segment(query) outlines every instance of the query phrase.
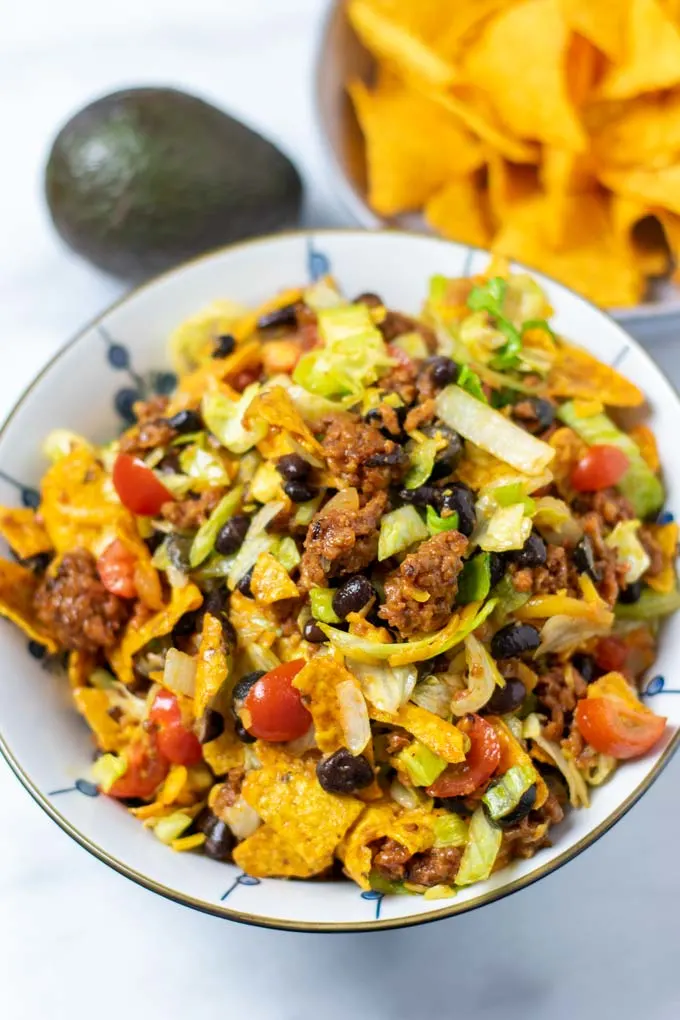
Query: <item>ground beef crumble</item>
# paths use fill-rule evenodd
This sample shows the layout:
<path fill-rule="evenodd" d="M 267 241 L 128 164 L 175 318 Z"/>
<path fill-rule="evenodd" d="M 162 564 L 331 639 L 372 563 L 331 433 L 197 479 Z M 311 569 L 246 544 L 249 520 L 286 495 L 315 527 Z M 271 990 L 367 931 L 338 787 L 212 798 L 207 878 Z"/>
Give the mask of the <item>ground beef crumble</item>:
<path fill-rule="evenodd" d="M 107 591 L 98 576 L 94 556 L 86 549 L 77 549 L 64 556 L 54 576 L 47 576 L 36 591 L 34 603 L 38 618 L 64 649 L 94 652 L 101 648 L 111 648 L 117 641 L 121 631 L 130 616 L 130 604 Z"/>
<path fill-rule="evenodd" d="M 229 770 L 221 783 L 211 808 L 214 814 L 218 817 L 222 817 L 221 812 L 226 808 L 232 807 L 236 802 L 240 795 L 243 782 L 246 773 L 243 768 L 237 767 Z"/>
<path fill-rule="evenodd" d="M 304 592 L 313 587 L 325 586 L 327 578 L 361 571 L 373 561 L 377 555 L 380 520 L 387 506 L 387 495 L 379 491 L 364 507 L 357 510 L 333 509 L 317 514 L 310 524 L 304 544 L 305 548 L 300 565 L 300 587 Z"/>
<path fill-rule="evenodd" d="M 181 530 L 191 531 L 196 530 L 204 524 L 225 493 L 225 489 L 221 487 L 209 489 L 200 494 L 191 493 L 182 500 L 165 502 L 161 508 L 161 515 L 175 527 Z"/>
<path fill-rule="evenodd" d="M 457 531 L 447 531 L 434 536 L 421 544 L 415 552 L 407 556 L 398 569 L 385 579 L 385 602 L 378 614 L 407 639 L 417 633 L 428 633 L 439 629 L 447 623 L 451 616 L 457 591 L 457 579 L 462 567 L 462 556 L 467 546 L 467 539 Z M 418 601 L 412 594 L 414 588 L 429 595 L 427 601 Z"/>
<path fill-rule="evenodd" d="M 413 855 L 401 844 L 389 837 L 375 843 L 375 852 L 372 864 L 373 870 L 386 881 L 395 882 L 407 881 L 429 887 L 441 884 L 452 884 L 455 880 L 462 856 L 462 849 L 454 847 L 435 848 Z"/>
<path fill-rule="evenodd" d="M 588 685 L 576 669 L 567 671 L 561 665 L 551 669 L 540 677 L 534 692 L 539 701 L 550 712 L 550 720 L 544 728 L 544 734 L 548 739 L 558 741 L 564 738 L 578 699 L 586 695 Z"/>
<path fill-rule="evenodd" d="M 176 430 L 172 428 L 164 418 L 156 418 L 143 421 L 121 437 L 120 442 L 120 451 L 135 456 L 140 456 L 151 450 L 168 445 L 176 435 Z"/>
<path fill-rule="evenodd" d="M 322 444 L 329 469 L 345 486 L 356 488 L 366 497 L 400 482 L 408 467 L 408 459 L 400 446 L 386 437 L 375 427 L 350 414 L 338 414 L 326 420 L 326 430 L 322 440 Z"/>

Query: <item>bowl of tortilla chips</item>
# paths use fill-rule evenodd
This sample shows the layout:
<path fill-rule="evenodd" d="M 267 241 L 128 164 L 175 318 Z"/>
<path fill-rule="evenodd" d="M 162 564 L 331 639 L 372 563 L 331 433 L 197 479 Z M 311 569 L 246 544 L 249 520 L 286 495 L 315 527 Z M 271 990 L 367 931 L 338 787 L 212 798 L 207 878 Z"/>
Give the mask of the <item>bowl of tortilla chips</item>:
<path fill-rule="evenodd" d="M 463 244 L 491 249 L 549 274 L 638 329 L 638 322 L 659 330 L 662 320 L 680 315 L 680 296 L 673 277 L 680 240 L 680 8 L 660 0 L 626 0 L 614 5 L 586 0 L 464 0 L 448 6 L 436 0 L 338 0 L 326 22 L 317 71 L 317 107 L 330 169 L 343 204 L 365 226 L 389 225 L 434 232 Z"/>
<path fill-rule="evenodd" d="M 459 282 L 488 279 L 489 254 L 437 238 L 394 231 L 322 231 L 279 235 L 233 246 L 171 271 L 123 298 L 66 345 L 28 388 L 0 432 L 1 613 L 0 646 L 3 661 L 0 749 L 26 789 L 59 826 L 101 861 L 145 887 L 191 907 L 231 920 L 289 930 L 347 931 L 409 926 L 472 909 L 526 886 L 574 857 L 613 825 L 651 785 L 679 743 L 680 703 L 672 681 L 680 645 L 680 616 L 666 617 L 654 663 L 645 675 L 641 698 L 668 723 L 652 751 L 615 769 L 609 760 L 606 783 L 580 797 L 589 809 L 570 812 L 534 857 L 515 860 L 474 884 L 438 890 L 438 895 L 397 895 L 360 877 L 352 883 L 330 868 L 310 882 L 267 877 L 272 874 L 307 875 L 295 865 L 300 853 L 326 845 L 344 855 L 353 838 L 360 858 L 368 854 L 359 825 L 338 845 L 337 817 L 326 806 L 337 801 L 315 782 L 313 746 L 248 744 L 250 776 L 267 778 L 263 753 L 277 753 L 276 812 L 257 802 L 268 821 L 238 845 L 252 855 L 216 860 L 202 852 L 203 835 L 188 828 L 215 780 L 205 766 L 174 765 L 144 791 L 118 788 L 132 764 L 105 777 L 130 734 L 156 732 L 146 724 L 150 684 L 164 683 L 170 655 L 162 638 L 201 604 L 203 594 L 169 558 L 161 588 L 143 536 L 149 537 L 149 518 L 122 511 L 111 488 L 111 451 L 122 431 L 134 426 L 133 404 L 140 400 L 161 408 L 177 387 L 215 384 L 233 363 L 222 357 L 226 329 L 238 334 L 240 369 L 266 342 L 252 332 L 264 305 L 267 315 L 306 293 L 323 307 L 335 287 L 342 295 L 377 294 L 406 329 L 428 301 L 428 280 Z M 539 288 L 554 313 L 540 343 L 555 335 L 563 354 L 552 380 L 552 392 L 573 399 L 573 412 L 605 420 L 601 402 L 628 416 L 644 409 L 647 425 L 632 432 L 638 473 L 651 484 L 654 514 L 665 498 L 665 523 L 651 525 L 670 535 L 665 594 L 652 591 L 653 601 L 677 600 L 673 562 L 677 531 L 670 512 L 678 506 L 680 404 L 670 385 L 643 350 L 609 317 L 556 282 L 535 273 L 534 282 L 518 275 L 530 297 Z M 54 640 L 33 599 L 40 576 L 50 589 L 49 558 L 55 548 L 101 547 L 113 512 L 116 523 L 114 546 L 140 558 L 133 582 L 155 609 L 142 604 L 98 668 L 66 617 L 61 618 L 61 639 Z M 272 645 L 278 634 L 265 609 L 235 619 L 236 633 L 260 634 L 259 658 L 271 665 Z M 591 584 L 584 587 L 594 604 L 578 603 L 580 616 L 596 611 L 612 625 L 613 613 L 600 606 Z M 206 614 L 217 626 L 215 652 L 205 656 L 207 682 L 220 662 L 221 623 Z M 295 777 L 309 752 L 303 812 L 297 799 Z M 191 373 L 187 352 L 206 349 L 207 362 Z M 456 728 L 427 710 L 416 709 L 435 726 Z M 343 829 L 354 822 L 363 802 L 340 797 L 354 808 Z M 197 464 L 214 466 L 209 447 L 201 448 Z M 151 672 L 139 688 L 140 653 Z M 205 751 L 216 776 L 226 771 Z M 252 454 L 244 455 L 244 471 L 252 475 Z M 194 470 L 180 452 L 180 469 Z M 148 785 L 149 769 L 136 776 Z M 73 648 L 65 662 L 59 648 Z M 265 336 L 273 359 L 272 334 Z M 663 465 L 665 490 L 657 471 Z M 252 600 L 239 594 L 241 607 Z"/>

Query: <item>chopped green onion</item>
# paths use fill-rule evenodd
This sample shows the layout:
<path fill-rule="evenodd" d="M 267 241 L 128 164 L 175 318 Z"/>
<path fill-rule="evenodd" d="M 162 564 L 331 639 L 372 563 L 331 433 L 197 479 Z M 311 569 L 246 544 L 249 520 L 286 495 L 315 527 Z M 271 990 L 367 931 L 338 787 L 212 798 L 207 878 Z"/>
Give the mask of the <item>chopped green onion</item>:
<path fill-rule="evenodd" d="M 482 285 L 475 286 L 471 291 L 467 300 L 468 307 L 474 311 L 484 310 L 495 316 L 503 315 L 503 304 L 507 290 L 507 282 L 499 277 L 494 277 Z"/>
<path fill-rule="evenodd" d="M 520 482 L 516 482 L 496 487 L 490 490 L 490 494 L 500 507 L 507 507 L 519 503 L 523 503 L 526 515 L 530 515 L 535 511 L 536 507 L 535 501 L 527 495 L 524 484 Z"/>
<path fill-rule="evenodd" d="M 457 603 L 461 605 L 465 605 L 477 601 L 482 601 L 489 594 L 491 583 L 490 553 L 483 552 L 466 561 L 458 579 Z"/>
<path fill-rule="evenodd" d="M 488 403 L 487 398 L 484 392 L 480 377 L 466 365 L 462 365 L 460 369 L 457 381 L 459 387 L 481 402 Z"/>
<path fill-rule="evenodd" d="M 459 517 L 458 513 L 454 511 L 448 517 L 442 517 L 436 512 L 432 506 L 428 505 L 426 511 L 426 521 L 427 527 L 431 535 L 434 535 L 446 531 L 453 530 L 457 530 L 459 523 Z"/>

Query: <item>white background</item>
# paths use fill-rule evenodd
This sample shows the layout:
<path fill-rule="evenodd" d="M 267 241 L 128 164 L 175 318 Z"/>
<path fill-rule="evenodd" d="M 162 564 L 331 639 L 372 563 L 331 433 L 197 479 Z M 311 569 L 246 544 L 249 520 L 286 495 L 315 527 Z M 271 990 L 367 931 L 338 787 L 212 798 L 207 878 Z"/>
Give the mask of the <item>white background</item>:
<path fill-rule="evenodd" d="M 362 935 L 299 935 L 256 930 L 194 913 L 134 886 L 90 857 L 45 817 L 2 763 L 0 769 L 0 1013 L 3 1019 L 137 1020 L 236 1017 L 252 1020 L 392 1020 L 454 1017 L 458 1020 L 633 1020 L 669 1020 L 680 1016 L 680 967 L 678 934 L 680 815 L 677 789 L 680 761 L 676 760 L 632 813 L 585 855 L 531 889 L 475 913 L 418 929 Z M 64 251 L 51 231 L 41 198 L 41 173 L 47 147 L 59 124 L 78 107 L 113 88 L 143 83 L 172 84 L 195 90 L 266 132 L 295 158 L 307 182 L 306 222 L 327 225 L 345 222 L 326 182 L 312 118 L 312 65 L 325 0 L 64 0 L 0 0 L 0 417 L 49 355 L 70 335 L 120 293 L 121 288 Z M 651 351 L 680 382 L 672 343 Z"/>

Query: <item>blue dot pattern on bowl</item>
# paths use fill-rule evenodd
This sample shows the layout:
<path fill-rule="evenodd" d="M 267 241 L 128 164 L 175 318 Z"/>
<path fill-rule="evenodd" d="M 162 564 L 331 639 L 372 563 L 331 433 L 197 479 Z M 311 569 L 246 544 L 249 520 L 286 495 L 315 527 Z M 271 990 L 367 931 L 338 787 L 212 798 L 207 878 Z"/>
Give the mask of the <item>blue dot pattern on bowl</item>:
<path fill-rule="evenodd" d="M 222 902 L 226 901 L 231 895 L 237 887 L 244 886 L 255 886 L 260 884 L 260 879 L 254 877 L 241 872 L 223 894 L 221 895 L 220 900 Z"/>
<path fill-rule="evenodd" d="M 99 334 L 106 345 L 106 358 L 109 365 L 116 371 L 126 372 L 131 385 L 124 386 L 115 393 L 114 406 L 125 426 L 135 423 L 133 407 L 135 403 L 155 395 L 169 395 L 173 390 L 177 381 L 175 373 L 165 370 L 158 370 L 142 375 L 134 370 L 131 355 L 127 347 L 109 334 L 108 330 L 100 325 L 98 329 Z"/>
<path fill-rule="evenodd" d="M 370 890 L 361 892 L 361 899 L 375 902 L 375 918 L 377 921 L 380 917 L 383 899 L 385 894 L 374 890 Z"/>
<path fill-rule="evenodd" d="M 642 693 L 642 697 L 652 697 L 661 694 L 680 694 L 680 689 L 669 688 L 665 686 L 665 678 L 661 675 L 655 675 L 649 682 Z"/>

